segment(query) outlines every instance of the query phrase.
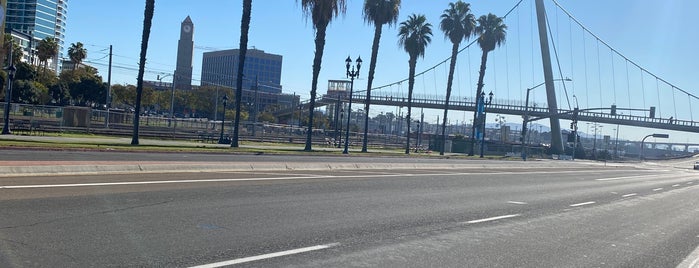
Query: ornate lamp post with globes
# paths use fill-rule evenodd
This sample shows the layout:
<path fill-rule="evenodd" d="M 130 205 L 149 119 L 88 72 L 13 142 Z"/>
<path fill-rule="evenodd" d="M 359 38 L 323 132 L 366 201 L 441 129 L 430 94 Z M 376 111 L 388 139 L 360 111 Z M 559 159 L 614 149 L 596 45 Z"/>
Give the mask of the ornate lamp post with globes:
<path fill-rule="evenodd" d="M 348 154 L 349 138 L 349 132 L 350 124 L 352 99 L 353 91 L 353 85 L 354 79 L 359 77 L 359 72 L 361 67 L 362 61 L 360 56 L 356 60 L 356 71 L 355 66 L 351 66 L 353 62 L 349 56 L 345 61 L 346 63 L 346 71 L 347 77 L 351 79 L 350 90 L 349 101 L 348 105 L 347 118 L 346 129 L 345 142 L 343 154 Z"/>

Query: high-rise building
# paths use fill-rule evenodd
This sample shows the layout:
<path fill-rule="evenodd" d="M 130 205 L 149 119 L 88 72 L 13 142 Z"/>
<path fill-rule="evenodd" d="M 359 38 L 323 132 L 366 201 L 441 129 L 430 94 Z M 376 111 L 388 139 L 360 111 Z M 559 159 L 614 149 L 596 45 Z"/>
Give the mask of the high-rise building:
<path fill-rule="evenodd" d="M 245 65 L 243 71 L 244 77 L 242 90 L 249 90 L 256 87 L 260 92 L 277 93 L 281 93 L 282 89 L 281 82 L 282 60 L 282 55 L 271 54 L 257 49 L 248 49 L 246 54 Z M 219 85 L 232 88 L 236 88 L 239 56 L 240 52 L 238 48 L 228 50 L 205 52 L 203 55 L 201 80 L 202 78 L 202 85 Z"/>
<path fill-rule="evenodd" d="M 5 19 L 5 31 L 12 30 L 22 33 L 30 38 L 19 44 L 25 49 L 25 61 L 31 61 L 34 65 L 38 61 L 35 56 L 37 43 L 44 38 L 51 37 L 55 38 L 59 48 L 57 57 L 50 61 L 50 67 L 59 72 L 60 60 L 64 57 L 63 50 L 65 46 L 65 33 L 67 16 L 68 0 L 7 0 L 7 7 Z"/>
<path fill-rule="evenodd" d="M 192 79 L 194 43 L 193 41 L 194 25 L 189 15 L 181 24 L 176 63 L 176 68 L 173 79 L 176 89 L 191 90 L 192 86 Z"/>

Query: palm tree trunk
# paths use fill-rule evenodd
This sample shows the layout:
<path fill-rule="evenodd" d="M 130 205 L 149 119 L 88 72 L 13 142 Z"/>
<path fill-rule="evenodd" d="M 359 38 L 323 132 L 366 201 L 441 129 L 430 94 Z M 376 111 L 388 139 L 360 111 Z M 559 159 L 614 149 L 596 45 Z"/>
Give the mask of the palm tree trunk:
<path fill-rule="evenodd" d="M 408 122 L 407 128 L 407 132 L 406 147 L 405 154 L 410 154 L 410 122 L 411 118 L 412 100 L 413 91 L 415 79 L 415 71 L 416 67 L 417 55 L 411 55 L 409 61 L 409 78 L 408 83 L 409 81 L 408 87 L 409 85 L 408 91 L 409 89 L 408 96 L 408 101 L 407 124 Z"/>
<path fill-rule="evenodd" d="M 252 0 L 243 0 L 243 12 L 241 22 L 241 32 L 239 48 L 239 58 L 236 83 L 235 102 L 235 120 L 233 128 L 233 137 L 231 147 L 239 147 L 239 129 L 241 109 L 242 95 L 243 73 L 247 49 L 249 27 L 251 16 Z"/>
<path fill-rule="evenodd" d="M 481 94 L 484 86 L 483 81 L 486 69 L 486 65 L 488 52 L 484 50 L 482 54 L 478 83 L 477 85 L 476 100 L 475 105 L 476 105 L 474 113 L 472 126 L 471 145 L 470 151 L 468 155 L 473 157 L 474 153 L 474 149 L 476 141 L 475 134 L 476 124 L 480 124 L 477 120 L 477 112 Z"/>
<path fill-rule="evenodd" d="M 458 53 L 459 43 L 454 43 L 452 49 L 452 53 L 448 78 L 447 85 L 446 97 L 445 102 L 441 137 L 442 135 L 442 145 L 440 151 L 440 155 L 444 155 L 445 151 L 446 141 L 446 128 L 447 118 L 449 107 L 449 103 L 452 89 L 454 73 L 457 57 Z"/>
<path fill-rule="evenodd" d="M 313 65 L 313 69 L 312 86 L 310 94 L 309 116 L 306 142 L 304 151 L 312 151 L 313 120 L 315 106 L 315 103 L 319 73 L 321 69 L 322 58 L 325 44 L 326 30 L 329 22 L 321 21 L 316 27 L 315 52 L 314 60 Z"/>
<path fill-rule="evenodd" d="M 369 69 L 367 87 L 365 106 L 364 111 L 365 109 L 364 135 L 362 147 L 362 152 L 367 152 L 368 138 L 368 133 L 369 113 L 371 97 L 371 90 L 375 72 L 377 60 L 378 53 L 382 31 L 382 25 L 377 23 L 375 26 L 375 32 L 372 47 L 372 51 Z"/>
<path fill-rule="evenodd" d="M 134 118 L 133 134 L 131 144 L 134 145 L 139 145 L 139 124 L 141 103 L 143 88 L 143 79 L 148 45 L 154 11 L 155 0 L 146 0 L 146 5 L 144 14 L 143 31 L 138 74 L 137 78 L 136 103 Z"/>

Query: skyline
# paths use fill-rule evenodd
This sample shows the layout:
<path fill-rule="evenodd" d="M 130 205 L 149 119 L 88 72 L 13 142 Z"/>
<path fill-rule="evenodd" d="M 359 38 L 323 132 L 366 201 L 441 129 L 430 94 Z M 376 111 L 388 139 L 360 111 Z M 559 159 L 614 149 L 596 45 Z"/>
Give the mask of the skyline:
<path fill-rule="evenodd" d="M 691 70 L 696 70 L 699 60 L 692 47 L 699 39 L 697 32 L 682 30 L 682 25 L 691 25 L 692 17 L 691 10 L 697 10 L 699 4 L 689 0 L 675 1 L 657 6 L 653 6 L 628 0 L 611 2 L 599 1 L 580 3 L 573 1 L 559 1 L 561 5 L 600 38 L 643 67 L 675 85 L 696 95 L 697 82 L 692 80 Z M 146 80 L 154 80 L 158 74 L 172 73 L 175 68 L 175 57 L 180 24 L 187 15 L 194 21 L 194 84 L 198 84 L 201 74 L 201 58 L 204 51 L 238 48 L 241 3 L 235 2 L 216 3 L 216 10 L 209 8 L 213 1 L 195 7 L 189 2 L 175 0 L 166 2 L 156 2 L 155 13 L 148 54 Z M 98 3 L 82 0 L 71 0 L 65 43 L 84 42 L 88 51 L 87 63 L 97 67 L 106 81 L 106 49 L 110 44 L 114 44 L 113 84 L 135 83 L 142 17 L 143 3 Z M 285 93 L 294 93 L 307 100 L 309 94 L 313 48 L 313 31 L 311 23 L 305 19 L 297 1 L 253 2 L 249 47 L 284 56 L 282 83 Z M 493 71 L 486 74 L 486 82 L 500 99 L 523 100 L 523 91 L 543 80 L 538 52 L 538 40 L 534 48 L 520 45 L 531 41 L 530 16 L 533 0 L 527 0 L 505 20 L 510 27 L 507 45 L 491 52 L 488 68 Z M 344 78 L 344 60 L 347 56 L 369 58 L 374 29 L 362 21 L 361 6 L 364 1 L 348 1 L 347 15 L 335 19 L 329 27 L 319 84 L 319 94 L 324 93 L 326 80 Z M 451 45 L 438 28 L 439 16 L 450 1 L 440 1 L 436 4 L 415 0 L 404 0 L 399 17 L 399 23 L 416 11 L 425 14 L 433 27 L 433 41 L 427 48 L 425 58 L 418 60 L 417 72 L 425 70 L 449 57 Z M 397 44 L 397 26 L 384 27 L 374 86 L 380 86 L 407 78 L 407 55 Z M 458 97 L 474 95 L 480 51 L 477 47 L 460 53 L 454 85 L 454 94 Z M 630 98 L 631 94 L 617 94 L 620 89 L 615 89 L 613 98 L 600 88 L 599 93 L 590 89 L 596 82 L 584 81 L 580 71 L 576 72 L 572 68 L 563 74 L 574 73 L 572 90 L 582 87 L 583 81 L 588 92 L 578 93 L 578 100 L 587 107 L 599 105 L 608 106 L 607 100 L 612 99 L 621 106 L 643 106 Z M 444 70 L 435 70 L 433 74 L 416 80 L 416 95 L 444 95 L 443 77 Z M 481 1 L 470 1 L 472 11 L 477 17 L 490 12 L 502 16 L 519 1 Z M 568 27 L 567 17 L 557 10 L 551 1 L 545 1 L 553 33 L 552 39 L 565 39 L 569 35 L 558 30 Z M 366 70 L 355 84 L 355 90 L 366 90 Z M 452 123 L 469 118 L 464 112 L 449 113 Z M 95 21 L 90 15 L 97 9 L 111 10 Z M 372 106 L 371 114 L 397 110 L 394 108 Z M 694 115 L 676 108 L 676 118 L 690 119 Z M 406 84 L 387 88 L 386 92 L 407 91 Z M 546 96 L 532 91 L 533 102 L 542 102 Z M 681 105 L 661 103 L 658 99 L 659 109 L 670 109 Z M 648 106 L 652 99 L 645 91 L 656 94 L 645 88 L 643 103 Z M 133 13 L 129 20 L 124 20 L 119 14 Z M 518 116 L 508 116 L 508 123 L 520 120 Z M 589 72 L 599 74 L 600 85 L 604 75 L 601 70 Z M 564 106 L 562 92 L 559 96 L 559 108 Z M 95 34 L 95 29 L 100 29 L 109 35 Z M 648 19 L 648 14 L 657 14 L 656 19 Z M 665 115 L 674 113 L 661 110 Z M 612 64 L 619 60 L 612 57 Z M 503 67 L 508 61 L 511 66 Z M 532 59 L 527 62 L 520 58 Z"/>

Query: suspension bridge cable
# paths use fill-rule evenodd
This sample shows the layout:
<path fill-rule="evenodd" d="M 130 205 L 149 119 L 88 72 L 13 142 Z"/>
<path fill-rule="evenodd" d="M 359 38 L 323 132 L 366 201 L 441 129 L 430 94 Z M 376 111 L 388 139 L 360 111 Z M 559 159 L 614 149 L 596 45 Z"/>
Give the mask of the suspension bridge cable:
<path fill-rule="evenodd" d="M 584 68 L 585 84 L 585 90 L 586 106 L 590 108 L 589 101 L 589 87 L 588 68 L 587 63 L 588 59 L 586 51 L 587 44 L 586 42 L 585 33 L 584 31 L 582 32 L 583 46 Z"/>
<path fill-rule="evenodd" d="M 574 65 L 573 46 L 573 42 L 572 23 L 569 17 L 568 22 L 569 20 L 569 37 L 570 51 L 571 59 L 570 57 L 571 67 L 571 77 L 575 77 L 574 72 Z M 574 79 L 571 83 L 572 91 L 573 95 L 575 95 L 575 81 Z"/>
<path fill-rule="evenodd" d="M 647 107 L 646 104 L 645 88 L 644 83 L 645 85 L 644 78 L 644 73 L 642 69 L 641 71 L 641 80 L 643 100 L 643 107 Z"/>
<path fill-rule="evenodd" d="M 611 61 L 612 73 L 613 90 L 614 102 L 615 106 L 617 103 L 616 84 L 615 74 L 614 61 L 614 55 L 612 51 L 610 50 Z"/>
<path fill-rule="evenodd" d="M 519 100 L 523 100 L 523 91 L 520 89 L 523 89 L 522 80 L 522 74 L 521 53 L 521 34 L 517 36 L 518 46 L 518 55 L 519 85 L 519 89 L 520 95 Z M 517 22 L 518 20 L 517 29 L 521 29 L 521 25 L 520 12 L 518 8 L 517 13 Z"/>
<path fill-rule="evenodd" d="M 559 57 L 556 46 L 556 44 L 552 37 L 551 41 L 554 52 L 559 73 L 561 81 L 564 81 L 564 76 L 563 78 L 562 70 Z M 571 105 L 566 86 L 564 82 L 562 83 L 567 102 L 568 106 L 568 109 L 571 110 Z M 549 30 L 549 35 L 553 36 L 551 32 L 551 28 L 548 19 L 548 15 L 545 15 L 546 22 Z"/>
<path fill-rule="evenodd" d="M 673 96 L 673 105 L 675 118 L 678 118 L 677 111 L 677 106 L 675 96 L 675 92 L 676 91 L 672 90 Z"/>
<path fill-rule="evenodd" d="M 691 102 L 691 98 L 688 98 L 689 105 L 690 111 L 690 120 L 693 121 L 694 121 L 693 118 L 693 111 Z"/>
<path fill-rule="evenodd" d="M 442 61 L 427 69 L 419 73 L 415 74 L 415 76 L 420 76 L 434 69 L 440 65 L 444 64 L 451 59 L 451 56 Z M 399 81 L 380 86 L 370 89 L 373 90 L 377 90 L 392 86 L 392 85 L 408 81 L 409 78 L 406 78 Z M 502 18 L 504 19 L 521 4 L 524 0 L 519 0 L 515 6 L 510 9 Z M 476 43 L 478 39 L 476 38 L 467 45 L 459 50 L 458 50 L 457 54 L 459 54 L 463 51 L 469 48 L 475 43 Z"/>
<path fill-rule="evenodd" d="M 657 108 L 659 116 L 660 117 L 662 117 L 662 113 L 660 99 L 659 82 L 657 76 L 656 78 L 656 91 L 658 99 L 657 98 L 658 103 L 658 107 Z"/>
<path fill-rule="evenodd" d="M 600 55 L 599 46 L 599 40 L 598 38 L 596 43 L 597 45 L 597 52 L 598 72 L 598 82 L 600 97 L 600 106 L 603 106 L 603 97 L 602 86 L 601 67 Z"/>
<path fill-rule="evenodd" d="M 630 82 L 628 64 L 628 60 L 625 60 L 626 75 L 627 81 L 627 91 L 628 103 L 628 107 L 631 107 L 631 97 Z"/>
<path fill-rule="evenodd" d="M 678 90 L 682 92 L 695 99 L 699 99 L 699 97 L 678 87 L 671 83 L 661 78 L 653 73 L 642 67 L 638 64 L 625 56 L 604 41 L 592 32 L 579 21 L 569 12 L 558 3 L 557 0 L 551 0 L 554 4 L 564 12 L 570 18 L 576 22 L 582 29 L 590 34 L 596 38 L 615 53 L 629 62 L 638 68 L 652 76 L 658 79 L 662 82 L 673 87 L 673 88 Z"/>

